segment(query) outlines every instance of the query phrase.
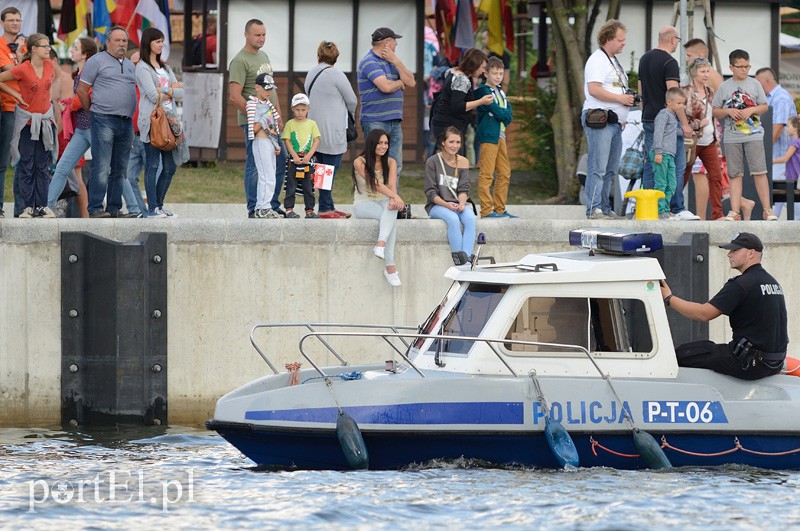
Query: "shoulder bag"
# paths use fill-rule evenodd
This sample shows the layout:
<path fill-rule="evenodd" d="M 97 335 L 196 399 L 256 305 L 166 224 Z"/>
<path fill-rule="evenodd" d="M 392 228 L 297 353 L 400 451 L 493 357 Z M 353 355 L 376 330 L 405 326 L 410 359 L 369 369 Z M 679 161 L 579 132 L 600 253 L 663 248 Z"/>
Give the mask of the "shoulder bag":
<path fill-rule="evenodd" d="M 346 140 L 348 144 L 354 141 L 358 138 L 358 132 L 356 127 L 354 115 L 347 110 L 348 119 L 346 131 Z M 307 94 L 310 98 L 311 91 L 318 77 L 327 69 L 332 68 L 331 66 L 327 66 L 321 70 L 315 75 L 310 84 L 308 88 Z"/>
<path fill-rule="evenodd" d="M 177 146 L 176 137 L 171 127 L 164 108 L 162 104 L 162 93 L 159 92 L 156 108 L 151 112 L 150 119 L 150 132 L 149 134 L 151 146 L 155 147 L 163 151 L 173 151 Z"/>

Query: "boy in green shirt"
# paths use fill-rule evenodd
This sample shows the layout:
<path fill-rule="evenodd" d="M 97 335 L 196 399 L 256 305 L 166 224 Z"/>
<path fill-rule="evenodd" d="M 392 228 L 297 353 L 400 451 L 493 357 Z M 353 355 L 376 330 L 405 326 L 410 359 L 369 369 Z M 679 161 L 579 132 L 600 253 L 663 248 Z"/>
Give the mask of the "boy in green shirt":
<path fill-rule="evenodd" d="M 296 188 L 299 180 L 302 186 L 306 219 L 318 217 L 314 212 L 315 202 L 313 186 L 313 176 L 311 169 L 314 154 L 320 142 L 320 133 L 316 122 L 308 118 L 309 100 L 305 94 L 299 93 L 292 98 L 291 106 L 294 118 L 286 122 L 281 138 L 287 149 L 289 158 L 286 176 L 286 194 L 284 202 L 286 213 L 286 218 L 300 218 L 298 214 L 294 212 Z"/>

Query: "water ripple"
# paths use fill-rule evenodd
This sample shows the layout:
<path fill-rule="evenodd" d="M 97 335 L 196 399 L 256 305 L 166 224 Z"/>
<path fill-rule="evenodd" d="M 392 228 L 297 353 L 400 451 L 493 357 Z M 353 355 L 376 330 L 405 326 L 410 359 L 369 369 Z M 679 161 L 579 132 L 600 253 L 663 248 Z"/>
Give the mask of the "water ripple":
<path fill-rule="evenodd" d="M 259 526 L 270 528 L 423 529 L 440 528 L 579 529 L 583 530 L 708 528 L 713 529 L 791 528 L 800 525 L 800 512 L 791 510 L 800 481 L 799 472 L 777 472 L 738 466 L 707 468 L 685 468 L 668 471 L 625 471 L 603 468 L 581 468 L 567 471 L 483 468 L 468 460 L 423 463 L 398 471 L 260 471 L 238 451 L 210 432 L 185 428 L 161 428 L 157 431 L 124 429 L 77 433 L 36 429 L 13 429 L 0 431 L 0 520 L 6 528 L 51 529 L 120 529 L 177 526 L 182 528 L 229 529 Z"/>

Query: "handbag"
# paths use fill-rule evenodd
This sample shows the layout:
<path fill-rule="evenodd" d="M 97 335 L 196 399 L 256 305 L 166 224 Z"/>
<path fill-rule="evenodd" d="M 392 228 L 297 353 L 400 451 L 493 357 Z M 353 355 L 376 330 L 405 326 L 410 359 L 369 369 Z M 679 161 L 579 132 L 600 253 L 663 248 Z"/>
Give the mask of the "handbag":
<path fill-rule="evenodd" d="M 644 132 L 642 131 L 634 142 L 625 152 L 620 162 L 618 173 L 624 178 L 633 181 L 642 178 L 645 161 L 645 156 L 643 148 Z"/>
<path fill-rule="evenodd" d="M 686 154 L 686 166 L 691 167 L 694 163 L 696 158 L 697 140 L 693 133 L 693 135 L 688 137 L 684 137 L 684 147 Z"/>
<path fill-rule="evenodd" d="M 159 92 L 156 108 L 151 112 L 150 119 L 150 132 L 149 134 L 151 146 L 163 151 L 173 151 L 177 146 L 177 142 L 165 110 L 162 104 L 162 93 Z"/>
<path fill-rule="evenodd" d="M 346 139 L 348 143 L 355 141 L 358 137 L 358 132 L 356 126 L 354 115 L 348 111 L 348 125 L 346 131 Z"/>

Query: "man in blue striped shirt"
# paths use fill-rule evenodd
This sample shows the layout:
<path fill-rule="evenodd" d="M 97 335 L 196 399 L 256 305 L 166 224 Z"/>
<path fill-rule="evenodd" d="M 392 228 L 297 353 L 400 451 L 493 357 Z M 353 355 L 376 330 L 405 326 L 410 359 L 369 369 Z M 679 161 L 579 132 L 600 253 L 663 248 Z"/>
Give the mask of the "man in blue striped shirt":
<path fill-rule="evenodd" d="M 395 53 L 398 39 L 402 37 L 389 28 L 381 27 L 372 33 L 372 47 L 358 64 L 358 87 L 361 103 L 361 113 L 360 118 L 362 130 L 365 137 L 372 129 L 382 129 L 388 133 L 390 141 L 389 155 L 396 160 L 398 178 L 402 168 L 402 152 L 403 142 L 401 125 L 403 116 L 403 89 L 415 87 L 416 81 L 413 73 L 403 64 Z"/>

